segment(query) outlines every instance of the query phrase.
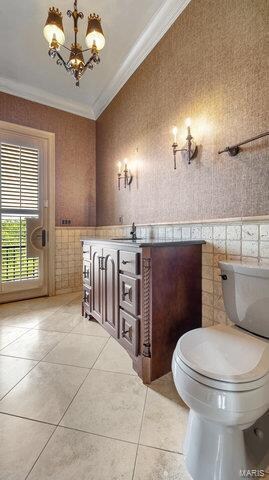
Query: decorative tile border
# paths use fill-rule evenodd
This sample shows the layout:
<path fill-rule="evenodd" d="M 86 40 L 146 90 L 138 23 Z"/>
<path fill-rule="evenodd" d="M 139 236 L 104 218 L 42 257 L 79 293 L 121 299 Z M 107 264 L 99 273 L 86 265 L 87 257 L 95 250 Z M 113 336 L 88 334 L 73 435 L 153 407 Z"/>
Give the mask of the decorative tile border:
<path fill-rule="evenodd" d="M 234 260 L 269 264 L 269 216 L 246 219 L 230 219 L 213 222 L 182 223 L 141 225 L 137 226 L 137 235 L 148 238 L 181 239 L 186 240 L 203 238 L 206 242 L 202 249 L 202 292 L 203 326 L 219 323 L 229 324 L 230 322 L 225 312 L 223 301 L 220 274 L 218 264 L 219 260 Z M 109 226 L 107 227 L 90 227 L 84 228 L 56 227 L 56 294 L 61 293 L 80 290 L 82 285 L 82 254 L 80 240 L 81 235 L 89 235 L 101 237 L 129 236 L 130 226 Z"/>

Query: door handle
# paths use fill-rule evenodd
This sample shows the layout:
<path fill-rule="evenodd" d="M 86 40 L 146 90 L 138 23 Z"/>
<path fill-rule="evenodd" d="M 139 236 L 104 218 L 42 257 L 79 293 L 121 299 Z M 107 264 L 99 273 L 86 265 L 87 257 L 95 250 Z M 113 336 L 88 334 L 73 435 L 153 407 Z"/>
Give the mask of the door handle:
<path fill-rule="evenodd" d="M 42 229 L 41 236 L 42 247 L 45 247 L 46 245 L 46 230 L 44 229 Z"/>

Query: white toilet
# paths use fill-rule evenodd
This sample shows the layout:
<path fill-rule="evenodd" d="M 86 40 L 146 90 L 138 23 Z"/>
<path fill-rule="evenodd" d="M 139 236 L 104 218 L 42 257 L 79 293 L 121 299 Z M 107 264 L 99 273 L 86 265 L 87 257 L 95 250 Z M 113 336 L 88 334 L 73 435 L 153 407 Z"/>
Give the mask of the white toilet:
<path fill-rule="evenodd" d="M 242 479 L 248 469 L 258 469 L 243 433 L 269 410 L 269 266 L 256 266 L 249 264 L 230 262 L 220 262 L 225 309 L 234 326 L 218 325 L 189 331 L 179 339 L 173 356 L 172 367 L 174 382 L 181 397 L 190 408 L 188 427 L 185 440 L 184 451 L 187 469 L 194 480 L 231 480 Z M 258 442 L 268 442 L 268 438 L 260 427 L 254 430 Z"/>

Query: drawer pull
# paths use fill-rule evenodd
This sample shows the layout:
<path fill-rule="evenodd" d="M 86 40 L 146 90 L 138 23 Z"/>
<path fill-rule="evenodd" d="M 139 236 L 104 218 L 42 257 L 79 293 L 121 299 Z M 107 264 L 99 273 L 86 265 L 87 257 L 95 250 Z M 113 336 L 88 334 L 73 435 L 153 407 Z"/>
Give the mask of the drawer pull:
<path fill-rule="evenodd" d="M 85 292 L 84 295 L 84 299 L 83 299 L 85 303 L 89 303 L 89 293 Z"/>
<path fill-rule="evenodd" d="M 88 278 L 89 280 L 89 269 L 85 266 L 84 265 L 83 276 L 84 278 Z"/>
<path fill-rule="evenodd" d="M 125 265 L 129 263 L 131 263 L 131 261 L 122 260 L 122 264 Z"/>
<path fill-rule="evenodd" d="M 83 254 L 89 254 L 89 251 L 84 251 L 83 249 Z"/>
<path fill-rule="evenodd" d="M 104 265 L 104 261 L 105 257 L 103 256 L 99 256 L 98 259 L 99 265 L 99 269 L 105 271 L 106 269 L 106 267 Z"/>
<path fill-rule="evenodd" d="M 130 332 L 131 327 L 130 327 L 126 330 L 122 330 L 122 335 L 126 335 L 127 334 Z"/>

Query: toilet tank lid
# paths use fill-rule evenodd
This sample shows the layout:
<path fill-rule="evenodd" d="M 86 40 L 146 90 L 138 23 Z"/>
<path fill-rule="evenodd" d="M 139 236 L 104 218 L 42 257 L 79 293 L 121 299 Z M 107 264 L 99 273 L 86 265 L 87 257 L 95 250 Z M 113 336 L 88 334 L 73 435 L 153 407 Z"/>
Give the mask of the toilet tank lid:
<path fill-rule="evenodd" d="M 219 268 L 220 268 L 222 272 L 228 271 L 238 273 L 249 276 L 254 276 L 258 277 L 269 278 L 269 264 L 265 265 L 264 264 L 252 263 L 243 262 L 229 261 L 220 261 L 219 264 Z"/>

